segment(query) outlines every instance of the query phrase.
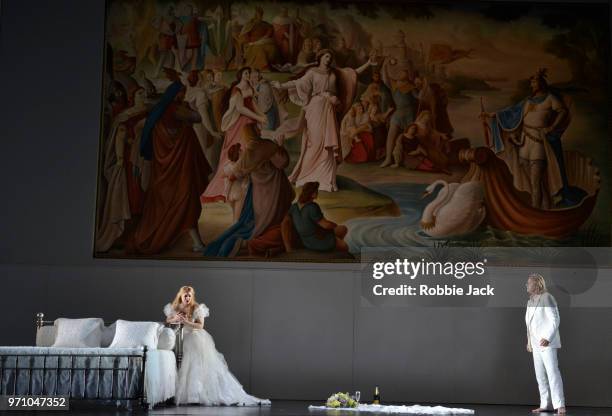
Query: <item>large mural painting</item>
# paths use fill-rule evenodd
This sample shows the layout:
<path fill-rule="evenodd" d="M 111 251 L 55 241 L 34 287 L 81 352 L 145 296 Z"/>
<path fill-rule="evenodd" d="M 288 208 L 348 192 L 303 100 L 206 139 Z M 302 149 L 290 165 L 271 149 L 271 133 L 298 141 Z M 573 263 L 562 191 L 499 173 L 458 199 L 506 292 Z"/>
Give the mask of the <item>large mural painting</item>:
<path fill-rule="evenodd" d="M 359 261 L 363 247 L 466 246 L 610 246 L 610 207 L 608 78 L 610 40 L 608 4 L 459 3 L 341 2 L 242 2 L 135 0 L 107 0 L 103 93 L 95 247 L 96 257 L 344 262 Z"/>

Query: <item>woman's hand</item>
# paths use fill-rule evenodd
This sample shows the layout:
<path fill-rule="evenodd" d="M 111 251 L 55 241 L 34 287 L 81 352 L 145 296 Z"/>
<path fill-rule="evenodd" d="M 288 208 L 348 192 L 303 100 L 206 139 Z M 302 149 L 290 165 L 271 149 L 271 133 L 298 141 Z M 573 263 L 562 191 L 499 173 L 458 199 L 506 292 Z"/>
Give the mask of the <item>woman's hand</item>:
<path fill-rule="evenodd" d="M 337 96 L 330 95 L 328 98 L 328 101 L 334 106 L 336 106 L 340 104 L 340 101 Z"/>
<path fill-rule="evenodd" d="M 526 349 L 527 351 L 531 353 L 532 351 L 533 353 L 531 345 L 529 344 L 527 344 Z"/>
<path fill-rule="evenodd" d="M 549 341 L 545 339 L 541 339 L 539 345 L 543 347 L 545 347 L 549 346 L 550 342 Z"/>
<path fill-rule="evenodd" d="M 186 316 L 187 315 L 181 314 L 179 318 L 179 323 L 185 325 L 190 326 L 194 323 Z"/>
<path fill-rule="evenodd" d="M 175 316 L 175 317 L 176 322 L 174 323 L 180 324 L 184 323 L 187 318 L 184 312 L 178 312 Z"/>
<path fill-rule="evenodd" d="M 179 314 L 176 314 L 171 316 L 166 319 L 166 322 L 170 324 L 180 324 L 181 322 L 180 320 L 181 318 Z"/>
<path fill-rule="evenodd" d="M 271 86 L 276 89 L 281 90 L 283 89 L 281 83 L 279 81 L 275 80 L 274 80 L 270 82 Z"/>

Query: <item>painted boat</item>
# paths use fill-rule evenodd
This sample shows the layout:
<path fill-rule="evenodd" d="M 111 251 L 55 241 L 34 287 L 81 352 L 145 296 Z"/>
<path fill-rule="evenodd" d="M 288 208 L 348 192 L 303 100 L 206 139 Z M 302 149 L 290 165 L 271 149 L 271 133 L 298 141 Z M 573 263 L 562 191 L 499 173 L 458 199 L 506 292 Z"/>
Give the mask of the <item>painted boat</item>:
<path fill-rule="evenodd" d="M 529 193 L 517 190 L 513 184 L 513 177 L 506 163 L 495 155 L 493 151 L 485 147 L 465 149 L 461 151 L 459 157 L 462 162 L 471 165 L 461 182 L 479 181 L 483 184 L 485 191 L 485 203 L 487 214 L 484 221 L 492 227 L 525 235 L 534 235 L 557 239 L 561 239 L 575 233 L 591 215 L 595 206 L 600 188 L 600 177 L 599 170 L 592 164 L 592 160 L 574 151 L 565 151 L 564 155 L 569 184 L 580 188 L 586 191 L 586 196 L 576 205 L 570 207 L 545 210 L 532 207 Z"/>

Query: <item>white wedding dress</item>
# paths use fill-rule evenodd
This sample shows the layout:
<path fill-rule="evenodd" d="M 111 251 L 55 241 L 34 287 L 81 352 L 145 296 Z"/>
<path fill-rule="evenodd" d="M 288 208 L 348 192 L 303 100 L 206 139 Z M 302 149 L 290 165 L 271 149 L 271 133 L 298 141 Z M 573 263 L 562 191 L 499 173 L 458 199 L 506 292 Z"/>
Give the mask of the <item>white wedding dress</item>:
<path fill-rule="evenodd" d="M 185 326 L 183 333 L 183 358 L 178 374 L 175 399 L 177 404 L 198 404 L 210 406 L 229 405 L 247 406 L 266 405 L 271 405 L 270 400 L 260 399 L 247 394 L 240 383 L 230 372 L 223 355 L 216 350 L 214 341 L 210 334 L 204 329 L 195 329 Z M 193 320 L 204 322 L 204 318 L 209 317 L 209 310 L 204 304 L 200 304 L 193 312 Z M 164 315 L 169 316 L 177 314 L 170 303 L 164 307 Z"/>

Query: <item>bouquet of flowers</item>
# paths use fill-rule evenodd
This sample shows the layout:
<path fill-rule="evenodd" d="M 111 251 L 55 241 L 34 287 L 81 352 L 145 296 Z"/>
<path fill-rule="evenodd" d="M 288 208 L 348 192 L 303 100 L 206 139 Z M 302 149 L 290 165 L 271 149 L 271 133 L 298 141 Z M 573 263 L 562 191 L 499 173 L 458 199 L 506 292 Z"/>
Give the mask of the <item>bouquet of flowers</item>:
<path fill-rule="evenodd" d="M 334 394 L 328 398 L 326 403 L 326 407 L 331 408 L 354 408 L 358 407 L 358 402 L 350 397 L 349 393 L 339 393 Z"/>

